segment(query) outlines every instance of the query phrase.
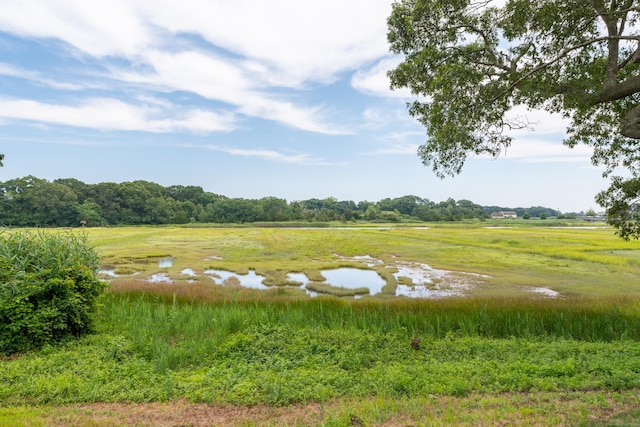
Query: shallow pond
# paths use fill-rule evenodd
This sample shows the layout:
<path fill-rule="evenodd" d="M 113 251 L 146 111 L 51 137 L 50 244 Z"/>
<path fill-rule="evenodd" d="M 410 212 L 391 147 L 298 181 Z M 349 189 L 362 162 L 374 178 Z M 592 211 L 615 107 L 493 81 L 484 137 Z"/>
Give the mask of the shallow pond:
<path fill-rule="evenodd" d="M 362 288 L 364 287 L 370 289 L 371 295 L 381 292 L 382 288 L 386 283 L 375 271 L 352 268 L 340 268 L 338 269 L 332 269 L 322 270 L 321 273 L 326 279 L 326 283 L 332 286 L 350 289 Z M 258 275 L 252 269 L 248 274 L 244 275 L 222 270 L 209 269 L 204 271 L 203 274 L 209 277 L 218 285 L 223 285 L 225 280 L 232 277 L 236 278 L 241 286 L 254 289 L 266 290 L 272 288 L 263 284 L 264 276 Z M 309 279 L 304 273 L 288 273 L 287 280 L 301 284 L 300 288 L 305 290 L 308 295 L 317 297 L 317 293 L 306 289 Z"/>
<path fill-rule="evenodd" d="M 117 276 L 115 272 L 115 269 L 102 269 L 98 270 L 98 272 L 99 275 L 104 275 L 116 278 Z"/>
<path fill-rule="evenodd" d="M 183 275 L 186 275 L 191 277 L 195 277 L 196 275 L 195 271 L 193 269 L 189 268 L 186 268 L 181 271 L 182 276 Z"/>
<path fill-rule="evenodd" d="M 301 283 L 303 287 L 304 286 L 309 283 L 309 280 L 305 273 L 288 273 L 287 275 L 287 279 L 292 282 Z"/>
<path fill-rule="evenodd" d="M 393 275 L 397 282 L 396 295 L 413 298 L 439 298 L 463 296 L 480 281 L 489 277 L 478 274 L 435 269 L 426 264 L 399 260 L 387 264 L 382 260 L 366 255 L 349 257 L 333 254 L 342 261 L 350 261 L 355 265 L 359 265 L 364 268 L 349 267 L 327 268 L 320 271 L 325 280 L 321 283 L 338 288 L 354 289 L 365 288 L 369 290 L 369 295 L 375 295 L 381 292 L 387 282 L 372 268 L 382 266 L 395 269 Z M 264 290 L 275 288 L 264 284 L 265 277 L 257 274 L 253 269 L 246 274 L 239 274 L 224 270 L 208 269 L 199 274 L 191 268 L 185 268 L 180 271 L 181 276 L 189 276 L 188 282 L 195 282 L 197 276 L 202 275 L 209 278 L 217 285 L 224 285 L 226 279 L 235 278 L 240 286 L 253 289 Z M 287 280 L 294 283 L 287 287 L 303 289 L 310 296 L 317 296 L 317 293 L 306 288 L 310 280 L 304 273 L 287 273 Z M 146 280 L 157 283 L 173 283 L 168 273 L 162 272 L 153 275 Z M 558 296 L 557 292 L 544 288 L 530 288 L 529 291 L 550 297 Z M 166 257 L 158 260 L 158 267 L 169 268 L 174 265 L 174 258 Z M 113 270 L 99 270 L 100 274 L 112 277 L 116 276 Z"/>
<path fill-rule="evenodd" d="M 147 281 L 153 283 L 173 283 L 173 280 L 165 273 L 156 273 L 151 276 Z"/>
<path fill-rule="evenodd" d="M 364 288 L 368 288 L 371 296 L 381 292 L 386 283 L 378 273 L 372 270 L 366 270 L 354 268 L 339 268 L 337 269 L 322 270 L 321 273 L 326 279 L 326 283 L 332 286 L 337 287 L 351 289 Z"/>
<path fill-rule="evenodd" d="M 290 282 L 301 283 L 301 286 L 292 286 L 297 287 L 304 290 L 309 296 L 314 297 L 318 296 L 317 292 L 307 289 L 306 285 L 310 282 L 306 274 L 302 273 L 288 273 L 287 278 Z"/>
<path fill-rule="evenodd" d="M 203 273 L 212 279 L 215 283 L 220 285 L 224 284 L 224 281 L 230 278 L 235 277 L 240 282 L 241 286 L 249 288 L 264 290 L 270 288 L 263 284 L 264 276 L 258 275 L 251 269 L 248 274 L 244 275 L 222 270 L 209 269 L 204 271 Z"/>
<path fill-rule="evenodd" d="M 553 290 L 548 288 L 538 287 L 532 287 L 528 288 L 528 290 L 533 293 L 539 294 L 544 296 L 554 298 L 560 296 L 559 292 Z"/>
<path fill-rule="evenodd" d="M 462 296 L 465 294 L 459 291 L 451 290 L 431 289 L 426 286 L 422 285 L 411 286 L 403 285 L 398 285 L 396 289 L 396 296 L 404 296 L 412 298 L 422 298 L 429 299 L 450 297 L 457 296 Z"/>
<path fill-rule="evenodd" d="M 174 259 L 170 257 L 166 257 L 158 260 L 158 267 L 161 268 L 168 268 L 172 267 L 174 263 Z"/>

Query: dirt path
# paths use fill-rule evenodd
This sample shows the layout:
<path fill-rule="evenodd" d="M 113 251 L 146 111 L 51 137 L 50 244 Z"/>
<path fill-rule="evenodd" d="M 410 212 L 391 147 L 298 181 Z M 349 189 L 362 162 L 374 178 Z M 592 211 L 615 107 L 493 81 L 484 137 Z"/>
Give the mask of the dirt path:
<path fill-rule="evenodd" d="M 613 395 L 601 392 L 553 393 L 533 393 L 507 394 L 494 396 L 474 395 L 460 398 L 448 396 L 435 397 L 409 401 L 404 403 L 356 399 L 340 399 L 323 404 L 314 403 L 277 407 L 263 405 L 249 407 L 226 405 L 193 404 L 185 400 L 165 402 L 133 403 L 99 403 L 63 406 L 46 406 L 35 409 L 34 417 L 22 420 L 19 414 L 25 414 L 19 410 L 14 413 L 18 418 L 4 418 L 9 424 L 0 419 L 0 426 L 23 427 L 43 426 L 50 427 L 112 427 L 116 426 L 155 427 L 195 427 L 214 426 L 219 427 L 244 426 L 308 426 L 331 425 L 339 426 L 404 427 L 419 425 L 484 426 L 506 425 L 513 426 L 584 425 L 586 421 L 595 422 L 591 426 L 618 425 L 604 422 L 619 414 L 629 414 L 624 420 L 632 420 L 630 425 L 640 425 L 640 411 L 637 390 L 628 390 Z"/>
<path fill-rule="evenodd" d="M 61 408 L 48 420 L 54 426 L 110 426 L 119 425 L 123 426 L 184 427 L 254 425 L 315 425 L 320 424 L 324 418 L 322 408 L 318 404 L 283 408 L 265 406 L 243 407 L 195 404 L 178 401 L 174 402 L 135 404 L 111 403 L 100 403 Z"/>

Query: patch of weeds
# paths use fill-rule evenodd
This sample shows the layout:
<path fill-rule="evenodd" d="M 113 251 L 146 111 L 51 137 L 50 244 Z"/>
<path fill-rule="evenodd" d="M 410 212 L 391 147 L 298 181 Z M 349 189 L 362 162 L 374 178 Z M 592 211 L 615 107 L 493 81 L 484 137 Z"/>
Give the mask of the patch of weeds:
<path fill-rule="evenodd" d="M 133 274 L 137 272 L 138 271 L 134 268 L 126 266 L 119 266 L 114 269 L 114 273 L 117 275 L 129 275 Z"/>
<path fill-rule="evenodd" d="M 306 289 L 316 292 L 340 297 L 344 297 L 360 295 L 368 295 L 370 292 L 369 288 L 365 287 L 351 289 L 347 288 L 338 287 L 323 283 L 314 282 L 310 282 L 306 285 Z"/>

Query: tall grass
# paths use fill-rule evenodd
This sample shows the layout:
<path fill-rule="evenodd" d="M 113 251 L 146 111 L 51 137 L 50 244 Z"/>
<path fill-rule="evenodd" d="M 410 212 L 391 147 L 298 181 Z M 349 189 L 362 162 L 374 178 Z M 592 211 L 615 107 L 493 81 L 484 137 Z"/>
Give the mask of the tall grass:
<path fill-rule="evenodd" d="M 322 402 L 341 397 L 387 396 L 395 398 L 496 393 L 585 390 L 612 392 L 640 387 L 640 301 L 636 298 L 581 298 L 546 300 L 530 298 L 465 298 L 433 301 L 399 300 L 388 301 L 294 297 L 285 292 L 251 293 L 240 288 L 222 292 L 219 287 L 191 283 L 177 286 L 154 284 L 143 290 L 123 287 L 101 296 L 98 333 L 76 342 L 35 352 L 0 363 L 0 401 L 15 404 L 57 402 L 129 401 L 166 400 L 180 398 L 198 402 L 217 403 L 286 405 L 313 401 Z M 414 338 L 422 338 L 418 346 L 411 345 Z"/>
<path fill-rule="evenodd" d="M 368 301 L 350 301 L 333 298 L 302 299 L 287 297 L 264 299 L 254 299 L 249 296 L 221 297 L 208 301 L 195 299 L 192 294 L 183 295 L 121 290 L 107 296 L 103 302 L 103 320 L 105 328 L 123 331 L 136 351 L 153 361 L 159 371 L 202 363 L 212 356 L 222 343 L 228 340 L 235 334 L 266 325 L 293 330 L 340 330 L 346 332 L 369 333 L 379 336 L 391 336 L 407 341 L 414 337 L 420 337 L 424 340 L 446 338 L 451 336 L 462 337 L 545 339 L 568 339 L 592 342 L 610 342 L 618 340 L 640 340 L 640 300 L 633 298 L 583 298 L 544 300 L 530 298 L 454 299 L 431 301 L 402 300 L 390 302 Z"/>

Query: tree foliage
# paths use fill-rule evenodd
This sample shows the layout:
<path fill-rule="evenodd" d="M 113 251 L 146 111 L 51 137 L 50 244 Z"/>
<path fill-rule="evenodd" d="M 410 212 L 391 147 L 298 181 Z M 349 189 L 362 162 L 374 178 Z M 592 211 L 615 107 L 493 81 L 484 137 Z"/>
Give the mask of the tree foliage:
<path fill-rule="evenodd" d="M 288 202 L 284 199 L 273 197 L 264 197 L 260 199 L 232 198 L 203 191 L 202 187 L 188 186 L 175 186 L 165 187 L 146 181 L 88 184 L 72 178 L 58 179 L 52 182 L 32 176 L 0 182 L 0 226 L 88 226 L 203 223 L 242 223 L 298 221 L 316 222 L 370 220 L 374 221 L 415 219 L 429 221 L 470 219 L 487 217 L 483 207 L 466 200 L 456 201 L 452 199 L 438 203 L 415 196 L 405 196 L 394 198 L 386 198 L 377 202 L 362 201 L 358 203 L 349 200 L 341 201 L 333 197 Z"/>
<path fill-rule="evenodd" d="M 565 142 L 569 147 L 584 143 L 593 149 L 592 163 L 604 166 L 606 176 L 622 165 L 631 173 L 631 180 L 640 180 L 640 152 L 637 148 L 640 137 L 640 35 L 638 31 L 640 6 L 636 0 L 506 0 L 501 8 L 488 0 L 397 0 L 388 19 L 388 39 L 393 52 L 405 55 L 404 60 L 389 73 L 393 88 L 409 88 L 419 99 L 410 104 L 409 112 L 427 128 L 427 140 L 419 149 L 419 157 L 441 177 L 459 173 L 469 155 L 483 154 L 497 155 L 512 143 L 508 130 L 530 126 L 526 119 L 512 114 L 513 107 L 522 106 L 561 114 L 570 121 Z M 618 180 L 614 180 L 611 188 L 597 198 L 609 211 L 609 220 L 617 227 L 637 216 L 620 216 L 616 199 Z M 618 231 L 623 237 L 638 236 L 638 228 L 621 226 Z M 636 192 L 629 199 L 637 199 L 640 193 Z"/>

